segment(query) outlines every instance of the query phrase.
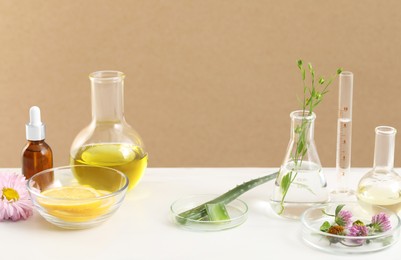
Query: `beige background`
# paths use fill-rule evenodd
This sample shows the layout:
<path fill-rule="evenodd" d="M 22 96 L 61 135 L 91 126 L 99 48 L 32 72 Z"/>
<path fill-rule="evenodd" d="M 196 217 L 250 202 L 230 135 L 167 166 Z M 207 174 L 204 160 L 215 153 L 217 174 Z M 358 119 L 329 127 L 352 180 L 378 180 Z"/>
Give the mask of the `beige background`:
<path fill-rule="evenodd" d="M 90 87 L 87 75 L 94 71 L 108 69 L 126 72 L 125 111 L 127 120 L 141 135 L 149 153 L 151 167 L 176 166 L 263 166 L 278 167 L 282 161 L 289 138 L 289 113 L 298 108 L 296 96 L 302 93 L 302 82 L 295 62 L 299 58 L 313 62 L 318 74 L 329 75 L 341 66 L 355 74 L 352 166 L 372 167 L 375 129 L 376 125 L 392 125 L 401 131 L 401 80 L 401 1 L 388 1 L 322 1 L 202 0 L 82 1 L 19 0 L 11 1 L 0 0 L 0 6 L 0 167 L 19 167 L 21 150 L 25 142 L 25 125 L 30 105 L 39 105 L 42 110 L 42 117 L 47 126 L 47 142 L 53 147 L 56 166 L 67 164 L 70 145 L 77 132 L 90 122 Z M 326 99 L 317 109 L 316 141 L 323 166 L 335 166 L 338 83 L 336 79 Z M 397 137 L 396 166 L 401 164 L 401 138 Z"/>

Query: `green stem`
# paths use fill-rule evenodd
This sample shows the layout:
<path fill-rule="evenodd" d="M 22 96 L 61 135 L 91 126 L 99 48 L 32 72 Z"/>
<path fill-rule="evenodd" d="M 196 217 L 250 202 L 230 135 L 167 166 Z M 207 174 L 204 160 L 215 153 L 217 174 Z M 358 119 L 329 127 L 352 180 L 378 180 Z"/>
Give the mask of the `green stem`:
<path fill-rule="evenodd" d="M 294 175 L 290 180 L 290 185 L 289 183 L 288 188 L 284 189 L 282 193 L 283 193 L 282 198 L 280 202 L 280 211 L 276 213 L 279 215 L 281 215 L 283 213 L 284 209 L 284 201 L 288 192 L 290 187 L 294 181 L 296 177 L 298 172 L 296 171 Z M 292 176 L 293 171 L 291 171 L 290 173 Z"/>
<path fill-rule="evenodd" d="M 176 219 L 179 223 L 184 224 L 187 219 L 200 220 L 206 216 L 207 216 L 206 205 L 209 204 L 222 204 L 226 205 L 237 198 L 244 193 L 254 188 L 255 187 L 265 183 L 276 178 L 279 172 L 276 172 L 271 174 L 260 177 L 243 183 L 243 184 L 239 185 L 225 193 L 219 196 L 214 199 L 204 203 L 196 207 L 181 213 L 179 215 Z"/>
<path fill-rule="evenodd" d="M 282 192 L 282 198 L 280 202 L 280 207 L 281 205 L 280 211 L 277 213 L 280 215 L 283 213 L 284 209 L 284 202 L 288 192 L 292 184 L 295 180 L 297 176 L 299 170 L 302 164 L 305 155 L 308 149 L 309 143 L 306 142 L 306 136 L 308 132 L 310 129 L 310 124 L 312 123 L 308 122 L 305 118 L 303 118 L 301 124 L 301 128 L 297 142 L 296 149 L 293 156 L 294 166 L 291 171 L 286 174 L 290 174 L 291 178 L 290 177 L 289 185 L 286 185 Z M 303 113 L 305 116 L 305 108 L 303 108 Z M 300 151 L 298 148 L 301 147 Z"/>

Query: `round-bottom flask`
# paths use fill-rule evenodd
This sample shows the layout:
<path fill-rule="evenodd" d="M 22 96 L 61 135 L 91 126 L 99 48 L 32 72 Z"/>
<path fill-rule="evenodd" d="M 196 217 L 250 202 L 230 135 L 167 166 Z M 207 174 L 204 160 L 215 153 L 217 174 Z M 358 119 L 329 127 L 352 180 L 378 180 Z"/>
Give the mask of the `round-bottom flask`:
<path fill-rule="evenodd" d="M 394 170 L 394 159 L 395 141 L 396 129 L 388 126 L 380 126 L 375 128 L 375 139 L 374 162 L 373 169 L 371 170 L 362 177 L 358 185 L 357 192 L 357 197 L 358 201 L 365 209 L 370 210 L 374 206 L 379 206 L 384 207 L 395 212 L 401 212 L 401 178 Z"/>
<path fill-rule="evenodd" d="M 125 121 L 123 109 L 123 100 L 124 74 L 117 71 L 100 71 L 90 74 L 91 86 L 92 114 L 92 122 L 77 135 L 71 146 L 70 153 L 70 163 L 76 165 L 89 165 L 109 167 L 119 170 L 128 176 L 130 184 L 129 189 L 135 187 L 141 178 L 147 166 L 148 156 L 143 147 L 143 143 L 140 137 L 129 124 Z M 93 179 L 85 179 L 80 172 L 76 172 L 78 179 L 83 183 L 101 189 L 107 182 L 112 181 L 105 177 Z M 103 174 L 101 176 L 107 176 Z"/>
<path fill-rule="evenodd" d="M 298 219 L 306 209 L 316 204 L 328 201 L 328 195 L 327 184 L 318 155 L 314 140 L 314 122 L 316 117 L 314 113 L 308 114 L 304 110 L 295 111 L 290 114 L 291 120 L 291 131 L 290 140 L 285 157 L 281 166 L 279 174 L 276 179 L 270 203 L 274 211 L 279 215 L 288 218 Z"/>

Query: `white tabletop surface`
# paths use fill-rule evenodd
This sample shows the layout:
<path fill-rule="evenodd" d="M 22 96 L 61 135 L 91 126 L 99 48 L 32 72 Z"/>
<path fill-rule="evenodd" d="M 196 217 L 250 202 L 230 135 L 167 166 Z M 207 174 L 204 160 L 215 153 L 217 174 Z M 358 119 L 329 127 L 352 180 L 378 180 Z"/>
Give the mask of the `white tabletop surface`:
<path fill-rule="evenodd" d="M 177 199 L 191 194 L 220 194 L 243 182 L 276 171 L 271 168 L 149 168 L 138 186 L 128 193 L 122 206 L 108 221 L 94 228 L 85 230 L 63 230 L 48 223 L 35 211 L 34 216 L 25 221 L 15 222 L 0 222 L 0 260 L 23 259 L 165 259 L 284 259 L 341 259 L 338 255 L 321 252 L 304 244 L 300 234 L 301 226 L 299 221 L 287 220 L 274 215 L 268 202 L 271 191 L 272 182 L 260 186 L 240 196 L 249 206 L 248 220 L 242 225 L 232 229 L 216 232 L 195 232 L 182 229 L 172 223 L 169 217 L 169 205 Z M 360 255 L 341 255 L 341 258 L 364 259 L 401 259 L 401 244 L 399 242 L 393 246 L 380 252 Z M 335 169 L 324 168 L 330 190 L 336 178 Z M 355 183 L 369 168 L 352 169 Z"/>

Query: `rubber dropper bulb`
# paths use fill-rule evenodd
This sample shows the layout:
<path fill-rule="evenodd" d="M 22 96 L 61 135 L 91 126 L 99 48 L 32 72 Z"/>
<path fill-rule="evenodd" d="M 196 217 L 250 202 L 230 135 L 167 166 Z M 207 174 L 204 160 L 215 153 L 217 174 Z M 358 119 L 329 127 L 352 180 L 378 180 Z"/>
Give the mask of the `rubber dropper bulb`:
<path fill-rule="evenodd" d="M 45 138 L 45 125 L 42 123 L 41 118 L 40 108 L 36 106 L 32 106 L 29 112 L 30 116 L 30 120 L 28 124 L 26 124 L 26 139 L 31 141 L 35 141 L 44 140 Z"/>

